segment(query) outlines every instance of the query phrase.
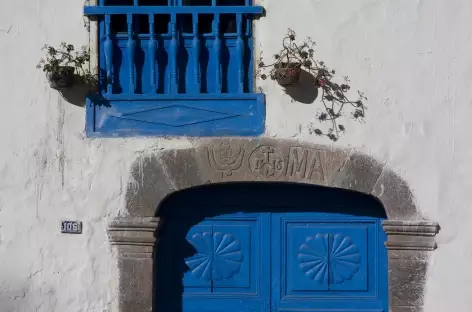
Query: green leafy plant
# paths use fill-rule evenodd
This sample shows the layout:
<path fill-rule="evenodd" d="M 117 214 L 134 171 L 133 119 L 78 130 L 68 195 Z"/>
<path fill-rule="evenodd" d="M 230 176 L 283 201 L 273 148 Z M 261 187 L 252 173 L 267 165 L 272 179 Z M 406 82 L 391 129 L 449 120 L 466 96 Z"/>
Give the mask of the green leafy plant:
<path fill-rule="evenodd" d="M 73 45 L 62 42 L 58 48 L 48 45 L 46 45 L 41 49 L 45 51 L 45 55 L 37 66 L 37 68 L 42 69 L 46 75 L 52 87 L 56 89 L 67 88 L 75 84 L 84 84 L 95 88 L 97 81 L 97 76 L 88 69 L 86 67 L 90 60 L 90 52 L 84 47 L 77 51 Z"/>
<path fill-rule="evenodd" d="M 300 75 L 302 71 L 306 71 L 314 77 L 314 85 L 321 93 L 321 101 L 323 105 L 316 117 L 319 122 L 327 122 L 331 123 L 329 130 L 324 132 L 310 123 L 309 130 L 310 134 L 314 134 L 328 137 L 331 141 L 336 141 L 340 138 L 341 133 L 345 131 L 345 126 L 338 123 L 338 119 L 345 114 L 346 110 L 349 110 L 352 117 L 357 120 L 364 120 L 366 107 L 364 103 L 367 99 L 364 94 L 358 91 L 358 97 L 354 100 L 348 97 L 351 88 L 350 81 L 347 76 L 343 77 L 343 83 L 340 84 L 335 81 L 335 70 L 328 68 L 323 61 L 318 61 L 315 57 L 315 43 L 309 37 L 298 43 L 296 40 L 296 34 L 293 30 L 289 29 L 282 41 L 282 48 L 278 53 L 274 55 L 271 63 L 267 64 L 260 58 L 258 62 L 259 67 L 255 76 L 265 80 L 269 78 L 276 81 L 281 85 L 285 87 L 295 84 L 300 80 Z"/>

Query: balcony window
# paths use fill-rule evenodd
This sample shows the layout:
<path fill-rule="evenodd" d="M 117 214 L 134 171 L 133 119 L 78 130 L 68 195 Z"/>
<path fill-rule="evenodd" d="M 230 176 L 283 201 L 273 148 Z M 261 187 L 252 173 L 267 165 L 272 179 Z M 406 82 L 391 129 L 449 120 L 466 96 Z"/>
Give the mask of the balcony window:
<path fill-rule="evenodd" d="M 262 14 L 262 8 L 251 4 L 248 0 L 100 0 L 98 6 L 85 6 L 84 15 L 96 16 L 99 24 L 98 65 L 99 75 L 99 94 L 87 99 L 87 135 L 93 137 L 118 136 L 248 136 L 259 135 L 264 131 L 265 111 L 263 94 L 253 92 L 253 53 L 252 20 Z"/>

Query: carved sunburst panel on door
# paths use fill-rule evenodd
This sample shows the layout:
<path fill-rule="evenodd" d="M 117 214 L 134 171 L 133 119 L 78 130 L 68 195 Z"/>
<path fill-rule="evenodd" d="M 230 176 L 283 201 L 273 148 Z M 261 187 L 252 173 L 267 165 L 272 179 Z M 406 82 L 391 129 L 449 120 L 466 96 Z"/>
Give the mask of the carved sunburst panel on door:
<path fill-rule="evenodd" d="M 309 297 L 313 299 L 327 297 L 371 297 L 377 295 L 376 286 L 379 277 L 376 262 L 381 251 L 377 245 L 380 226 L 377 221 L 367 220 L 358 220 L 354 222 L 346 222 L 324 221 L 288 218 L 283 217 L 282 235 L 284 239 L 285 248 L 281 256 L 281 266 L 287 281 L 281 296 L 292 296 Z"/>

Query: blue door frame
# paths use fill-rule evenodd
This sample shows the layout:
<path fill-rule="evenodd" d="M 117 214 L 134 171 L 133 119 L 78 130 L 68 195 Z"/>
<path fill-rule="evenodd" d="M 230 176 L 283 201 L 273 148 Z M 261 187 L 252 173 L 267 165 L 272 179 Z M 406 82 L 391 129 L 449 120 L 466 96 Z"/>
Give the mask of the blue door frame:
<path fill-rule="evenodd" d="M 310 186 L 287 184 L 231 184 L 205 187 L 183 191 L 172 196 L 164 203 L 160 210 L 163 221 L 157 253 L 157 280 L 156 295 L 157 311 L 295 311 L 306 310 L 323 312 L 336 311 L 388 312 L 388 285 L 387 254 L 384 244 L 386 237 L 380 225 L 385 216 L 382 206 L 372 197 L 346 191 Z"/>

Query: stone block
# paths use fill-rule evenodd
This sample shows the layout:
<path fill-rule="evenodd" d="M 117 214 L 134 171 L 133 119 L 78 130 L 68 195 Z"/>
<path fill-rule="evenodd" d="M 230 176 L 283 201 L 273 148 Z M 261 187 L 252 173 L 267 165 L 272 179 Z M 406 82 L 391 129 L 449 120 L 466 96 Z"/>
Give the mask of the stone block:
<path fill-rule="evenodd" d="M 197 162 L 195 149 L 177 149 L 175 150 L 170 150 L 162 152 L 159 156 L 160 162 L 162 163 L 164 172 L 171 186 L 175 191 L 180 190 L 209 183 L 209 179 L 206 172 L 200 167 L 198 162 Z"/>
<path fill-rule="evenodd" d="M 118 267 L 120 271 L 119 282 L 119 304 L 120 312 L 153 312 L 153 272 L 154 260 L 151 258 L 142 259 L 130 258 L 118 258 Z"/>
<path fill-rule="evenodd" d="M 422 250 L 425 251 L 434 250 L 436 247 L 436 243 L 433 237 L 438 233 L 439 229 L 438 224 L 434 222 L 422 221 L 396 220 L 385 220 L 382 226 L 388 237 L 386 245 L 389 250 L 414 250 L 418 251 Z"/>
<path fill-rule="evenodd" d="M 389 169 L 386 168 L 381 174 L 373 188 L 372 195 L 376 196 L 383 204 L 386 209 L 389 219 L 394 220 L 398 219 L 405 220 L 421 220 L 422 218 L 418 213 L 414 203 L 414 198 L 406 182 L 395 173 Z"/>
<path fill-rule="evenodd" d="M 327 186 L 333 174 L 338 171 L 349 155 L 344 151 L 315 145 L 304 144 L 294 141 L 263 138 L 256 140 L 228 139 L 205 141 L 198 141 L 196 148 L 198 161 L 210 177 L 211 183 L 226 182 L 240 182 L 255 181 L 278 182 L 282 181 L 313 184 Z"/>
<path fill-rule="evenodd" d="M 343 167 L 332 175 L 331 182 L 331 186 L 360 192 L 370 194 L 372 190 L 383 170 L 383 165 L 376 161 L 376 160 L 369 156 L 357 153 L 353 153 Z"/>
<path fill-rule="evenodd" d="M 252 173 L 249 167 L 249 158 L 252 150 L 259 144 L 259 140 L 224 139 L 214 139 L 210 141 L 202 140 L 197 141 L 195 147 L 197 163 L 208 179 L 210 183 L 231 182 L 240 182 L 255 181 L 256 177 Z"/>
<path fill-rule="evenodd" d="M 389 259 L 389 300 L 391 306 L 423 306 L 423 294 L 428 266 L 428 262 L 419 260 Z"/>
<path fill-rule="evenodd" d="M 156 213 L 159 204 L 173 189 L 164 173 L 162 164 L 156 156 L 150 156 L 137 158 L 131 169 L 131 179 L 127 185 L 126 196 L 126 208 L 129 215 L 133 217 L 154 217 Z"/>

